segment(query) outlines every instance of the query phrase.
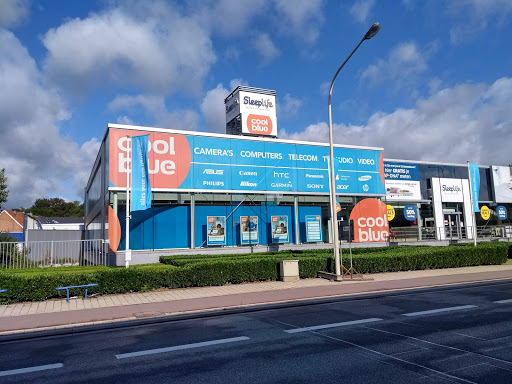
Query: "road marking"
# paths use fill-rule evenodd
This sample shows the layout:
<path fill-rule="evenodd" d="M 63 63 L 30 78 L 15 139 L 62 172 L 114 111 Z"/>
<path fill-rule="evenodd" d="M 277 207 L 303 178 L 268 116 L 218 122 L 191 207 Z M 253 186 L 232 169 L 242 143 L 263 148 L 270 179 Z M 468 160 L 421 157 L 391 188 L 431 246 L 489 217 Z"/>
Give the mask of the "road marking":
<path fill-rule="evenodd" d="M 37 366 L 30 367 L 17 369 L 2 371 L 0 371 L 0 376 L 6 376 L 20 374 L 28 373 L 47 370 L 54 369 L 62 368 L 64 364 L 60 363 L 55 363 L 57 364 L 51 364 L 47 365 Z"/>
<path fill-rule="evenodd" d="M 177 346 L 161 348 L 149 350 L 127 353 L 116 355 L 116 359 L 121 359 L 148 355 L 169 352 L 203 347 L 222 344 L 235 342 L 249 340 L 249 337 L 242 336 L 242 337 L 229 338 L 197 343 L 181 345 Z"/>
<path fill-rule="evenodd" d="M 297 333 L 325 329 L 345 326 L 354 325 L 372 322 L 380 321 L 383 319 L 377 318 L 367 318 L 369 319 L 364 319 L 344 322 L 328 324 L 308 327 L 302 328 L 297 328 L 284 331 L 287 333 Z"/>
<path fill-rule="evenodd" d="M 463 305 L 465 306 L 460 306 L 452 307 L 442 308 L 431 310 L 401 314 L 404 316 L 410 316 L 408 317 L 426 315 L 436 313 L 446 312 L 459 310 L 475 308 L 478 307 L 475 305 Z"/>
<path fill-rule="evenodd" d="M 504 304 L 505 303 L 511 303 L 512 301 L 512 299 L 506 299 L 504 300 L 494 301 L 494 303 Z"/>

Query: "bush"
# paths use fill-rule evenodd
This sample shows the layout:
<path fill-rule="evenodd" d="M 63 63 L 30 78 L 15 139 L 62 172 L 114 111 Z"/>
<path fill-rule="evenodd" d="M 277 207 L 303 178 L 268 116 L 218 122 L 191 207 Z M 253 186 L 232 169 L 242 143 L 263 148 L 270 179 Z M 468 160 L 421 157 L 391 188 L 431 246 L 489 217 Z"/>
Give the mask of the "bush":
<path fill-rule="evenodd" d="M 197 255 L 167 256 L 161 258 L 162 264 L 135 265 L 127 269 L 123 267 L 76 267 L 38 268 L 19 270 L 0 270 L 0 288 L 10 290 L 0 296 L 0 303 L 8 303 L 45 300 L 52 298 L 65 298 L 67 293 L 63 290 L 56 291 L 55 287 L 98 283 L 100 286 L 88 288 L 89 293 L 112 294 L 147 291 L 160 288 L 178 288 L 210 286 L 279 279 L 279 261 L 289 259 L 299 259 L 299 272 L 301 278 L 317 277 L 318 271 L 334 272 L 334 258 L 330 249 L 323 250 L 272 252 L 259 254 Z M 497 264 L 506 262 L 512 251 L 512 246 L 502 242 L 480 243 L 475 247 L 471 244 L 461 244 L 444 247 L 409 246 L 359 249 L 353 249 L 353 266 L 358 272 L 366 274 L 371 273 Z M 345 266 L 349 265 L 348 251 L 343 249 L 343 261 Z M 70 293 L 83 295 L 83 288 Z"/>

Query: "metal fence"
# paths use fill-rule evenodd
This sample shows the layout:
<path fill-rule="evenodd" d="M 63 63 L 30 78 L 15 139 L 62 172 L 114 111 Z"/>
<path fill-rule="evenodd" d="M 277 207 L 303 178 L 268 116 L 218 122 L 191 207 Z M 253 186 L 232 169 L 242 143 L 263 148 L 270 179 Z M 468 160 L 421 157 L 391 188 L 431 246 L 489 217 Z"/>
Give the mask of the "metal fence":
<path fill-rule="evenodd" d="M 25 268 L 46 267 L 72 266 L 85 265 L 107 265 L 108 259 L 109 246 L 108 241 L 98 239 L 93 240 L 42 241 L 28 242 L 24 243 L 20 242 L 0 242 L 0 268 L 9 269 Z"/>
<path fill-rule="evenodd" d="M 405 241 L 441 240 L 464 240 L 473 239 L 474 227 L 469 228 L 463 227 L 423 227 L 419 229 L 416 227 L 395 227 L 390 229 L 390 236 L 389 240 L 394 242 Z M 476 226 L 477 240 L 497 240 L 502 239 L 508 241 L 512 241 L 512 226 Z"/>

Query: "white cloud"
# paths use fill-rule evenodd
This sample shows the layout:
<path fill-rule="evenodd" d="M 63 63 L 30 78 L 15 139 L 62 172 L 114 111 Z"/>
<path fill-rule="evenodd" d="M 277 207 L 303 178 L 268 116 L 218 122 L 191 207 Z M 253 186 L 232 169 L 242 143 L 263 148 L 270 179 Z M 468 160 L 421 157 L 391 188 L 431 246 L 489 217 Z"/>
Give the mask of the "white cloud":
<path fill-rule="evenodd" d="M 14 208 L 21 206 L 31 206 L 38 197 L 61 197 L 73 200 L 82 200 L 85 176 L 81 170 L 89 173 L 100 144 L 94 139 L 80 146 L 58 130 L 58 124 L 61 120 L 68 119 L 70 115 L 57 93 L 44 87 L 42 78 L 33 59 L 13 34 L 4 30 L 0 30 L 0 90 L 0 128 L 0 164 L 5 167 L 10 192 L 7 206 Z M 71 184 L 75 185 L 70 192 L 66 186 Z"/>
<path fill-rule="evenodd" d="M 277 26 L 281 34 L 298 38 L 304 43 L 310 45 L 316 42 L 319 35 L 319 30 L 324 20 L 322 11 L 324 4 L 324 0 L 296 0 L 292 1 L 286 0 L 275 0 L 276 14 L 276 20 Z"/>
<path fill-rule="evenodd" d="M 263 64 L 268 64 L 278 56 L 280 52 L 276 47 L 268 35 L 264 33 L 258 34 L 253 43 L 255 48 L 258 53 L 262 56 L 263 60 L 262 59 Z"/>
<path fill-rule="evenodd" d="M 443 89 L 432 95 L 429 99 L 419 100 L 414 109 L 398 109 L 391 114 L 377 113 L 370 117 L 366 125 L 357 126 L 340 124 L 333 125 L 335 142 L 342 144 L 384 147 L 385 158 L 464 163 L 468 160 L 482 165 L 506 165 L 512 163 L 512 157 L 510 150 L 512 139 L 512 78 L 500 78 L 491 85 L 481 84 L 463 84 L 450 88 Z M 303 132 L 293 133 L 281 132 L 280 137 L 297 140 L 318 141 L 328 142 L 328 127 L 325 122 L 309 125 Z"/>
<path fill-rule="evenodd" d="M 454 25 L 450 30 L 450 42 L 455 45 L 467 42 L 471 40 L 482 31 L 486 29 L 491 25 L 496 28 L 500 28 L 509 24 L 512 13 L 512 2 L 509 0 L 459 0 L 448 3 L 446 10 L 447 14 L 453 18 Z"/>
<path fill-rule="evenodd" d="M 206 123 L 206 128 L 208 132 L 225 133 L 226 131 L 226 117 L 224 101 L 231 91 L 224 88 L 222 84 L 218 84 L 216 88 L 208 91 L 201 104 L 200 108 Z"/>
<path fill-rule="evenodd" d="M 30 0 L 2 0 L 0 3 L 0 27 L 10 28 L 15 26 L 19 24 L 25 20 L 28 16 L 30 5 Z"/>
<path fill-rule="evenodd" d="M 392 49 L 387 60 L 378 60 L 376 64 L 372 64 L 363 71 L 361 75 L 361 82 L 367 82 L 373 86 L 388 80 L 393 80 L 398 88 L 411 83 L 415 78 L 415 76 L 423 72 L 428 68 L 426 58 L 434 48 L 429 47 L 427 52 L 420 52 L 417 46 L 411 42 L 400 44 Z"/>
<path fill-rule="evenodd" d="M 286 94 L 280 104 L 279 102 L 277 105 L 278 118 L 283 119 L 288 119 L 294 117 L 296 115 L 303 104 L 303 102 L 301 99 L 292 97 L 290 94 Z"/>
<path fill-rule="evenodd" d="M 49 53 L 43 66 L 49 78 L 61 87 L 83 96 L 95 86 L 119 85 L 124 87 L 133 86 L 150 93 L 168 94 L 181 90 L 199 95 L 203 79 L 216 59 L 208 31 L 194 19 L 184 16 L 169 5 L 159 2 L 155 3 L 141 3 L 137 7 L 135 15 L 130 14 L 131 9 L 117 8 L 90 15 L 86 18 L 69 20 L 57 28 L 51 29 L 45 34 L 42 40 Z"/>
<path fill-rule="evenodd" d="M 362 23 L 366 22 L 375 4 L 375 0 L 359 0 L 354 3 L 350 9 L 350 13 L 358 22 Z"/>
<path fill-rule="evenodd" d="M 153 126 L 171 129 L 188 130 L 197 130 L 199 117 L 195 111 L 189 110 L 177 110 L 169 111 L 165 104 L 165 98 L 161 96 L 139 95 L 135 96 L 119 95 L 109 103 L 110 110 L 119 110 L 128 111 L 136 107 L 142 107 L 145 111 L 154 118 Z M 127 121 L 134 121 L 131 117 L 125 115 L 118 118 Z"/>

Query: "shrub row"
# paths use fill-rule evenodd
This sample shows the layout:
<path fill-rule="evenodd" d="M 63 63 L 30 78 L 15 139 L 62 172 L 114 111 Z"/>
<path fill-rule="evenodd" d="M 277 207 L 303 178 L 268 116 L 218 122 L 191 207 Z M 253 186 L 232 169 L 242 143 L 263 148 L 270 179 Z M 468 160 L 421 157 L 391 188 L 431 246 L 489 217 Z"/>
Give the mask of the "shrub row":
<path fill-rule="evenodd" d="M 163 264 L 153 264 L 134 266 L 127 269 L 122 267 L 79 267 L 0 271 L 0 288 L 10 290 L 0 296 L 0 303 L 7 303 L 44 300 L 52 298 L 62 298 L 66 296 L 65 290 L 56 291 L 55 287 L 96 283 L 100 286 L 89 288 L 90 293 L 111 294 L 147 291 L 160 288 L 178 288 L 234 284 L 256 281 L 277 280 L 279 276 L 279 261 L 292 258 L 299 260 L 299 270 L 301 278 L 316 277 L 318 271 L 334 272 L 334 262 L 331 250 L 317 250 L 313 252 L 285 252 L 262 254 L 238 255 L 202 255 L 183 257 L 161 257 Z M 442 247 L 411 247 L 373 248 L 372 252 L 353 252 L 353 266 L 359 272 L 364 274 L 382 272 L 457 267 L 478 265 L 503 264 L 512 252 L 507 243 L 483 243 L 475 247 L 471 244 Z M 343 264 L 348 265 L 348 252 L 343 250 Z M 83 289 L 75 293 L 83 296 Z"/>

